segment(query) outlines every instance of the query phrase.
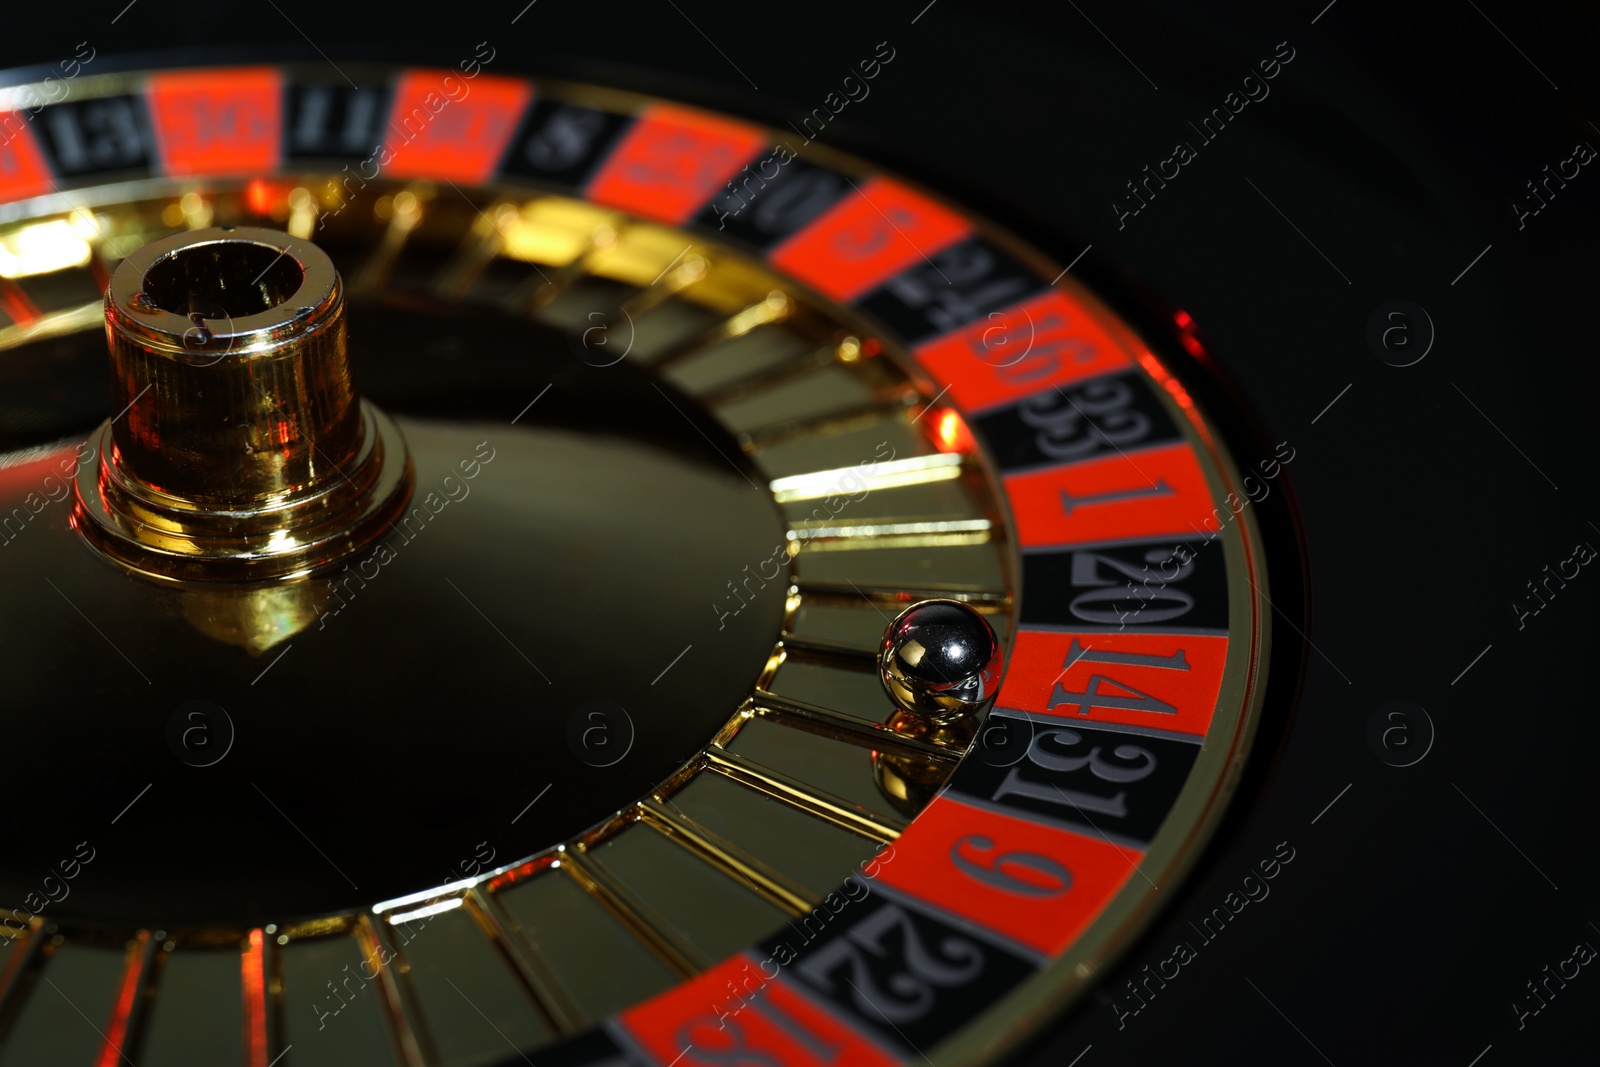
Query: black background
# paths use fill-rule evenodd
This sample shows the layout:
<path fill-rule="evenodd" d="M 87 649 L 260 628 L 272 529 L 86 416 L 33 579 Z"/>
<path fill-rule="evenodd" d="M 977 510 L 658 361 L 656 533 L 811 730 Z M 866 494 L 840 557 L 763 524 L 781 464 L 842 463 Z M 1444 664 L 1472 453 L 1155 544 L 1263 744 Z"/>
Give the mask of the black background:
<path fill-rule="evenodd" d="M 95 0 L 58 15 L 34 5 L 4 13 L 0 63 L 55 62 L 86 39 L 102 52 L 188 48 L 191 59 L 229 61 L 269 47 L 276 56 L 403 59 L 450 64 L 486 40 L 497 50 L 491 71 L 576 74 L 777 121 L 814 107 L 884 40 L 897 56 L 821 138 L 884 160 L 997 216 L 1065 264 L 1090 245 L 1075 273 L 1186 310 L 1259 421 L 1258 433 L 1297 450 L 1279 485 L 1297 501 L 1310 595 L 1273 619 L 1291 647 L 1308 634 L 1299 699 L 1286 669 L 1273 678 L 1273 714 L 1230 822 L 1148 932 L 1099 988 L 1020 1057 L 1026 1063 L 1478 1064 L 1594 1062 L 1600 969 L 1589 965 L 1520 1030 L 1511 1003 L 1583 940 L 1600 948 L 1600 865 L 1594 849 L 1596 702 L 1590 680 L 1600 576 L 1589 566 L 1520 630 L 1512 603 L 1581 541 L 1600 547 L 1593 444 L 1595 263 L 1600 167 L 1589 165 L 1520 230 L 1510 202 L 1582 140 L 1600 149 L 1594 75 L 1600 23 L 1593 5 L 1474 2 L 1399 5 L 1353 0 L 1218 5 L 1000 2 L 797 4 L 663 0 L 658 3 L 347 4 L 291 0 L 227 7 L 144 0 Z M 1431 354 L 1411 368 L 1386 366 L 1364 340 L 1369 315 L 1394 298 L 1424 306 L 1438 332 Z M 1428 757 L 1406 769 L 1381 763 L 1366 738 L 1372 710 L 1396 698 L 1425 707 L 1438 733 Z M 1271 88 L 1204 148 L 1189 130 L 1283 41 L 1296 51 Z M 1202 946 L 1189 929 L 1284 840 L 1296 856 L 1214 943 Z M 1105 998 L 1186 939 L 1198 957 L 1121 1029 Z M 1185 139 L 1199 156 L 1120 231 L 1110 202 Z"/>

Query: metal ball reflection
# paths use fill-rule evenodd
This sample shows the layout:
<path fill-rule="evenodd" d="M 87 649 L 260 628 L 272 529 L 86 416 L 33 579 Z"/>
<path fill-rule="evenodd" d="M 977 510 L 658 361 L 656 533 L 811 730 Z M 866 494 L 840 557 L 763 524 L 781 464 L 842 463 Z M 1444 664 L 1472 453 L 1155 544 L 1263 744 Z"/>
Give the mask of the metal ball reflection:
<path fill-rule="evenodd" d="M 1000 643 L 992 627 L 977 611 L 958 601 L 941 599 L 919 602 L 897 616 L 886 631 L 878 656 L 880 675 L 887 692 L 902 710 L 940 724 L 951 723 L 981 713 L 993 702 L 999 687 L 1002 659 Z"/>

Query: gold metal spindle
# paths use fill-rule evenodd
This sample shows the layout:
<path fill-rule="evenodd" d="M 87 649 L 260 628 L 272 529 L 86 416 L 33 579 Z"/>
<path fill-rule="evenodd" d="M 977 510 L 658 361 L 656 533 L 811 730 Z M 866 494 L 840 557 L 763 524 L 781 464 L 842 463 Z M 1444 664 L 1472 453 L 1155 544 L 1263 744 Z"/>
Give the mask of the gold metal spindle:
<path fill-rule="evenodd" d="M 113 409 L 130 415 L 105 421 L 94 437 L 99 461 L 79 468 L 75 506 L 77 532 L 102 553 L 145 573 L 163 577 L 221 581 L 281 577 L 332 564 L 381 536 L 409 495 L 411 474 L 403 439 L 392 421 L 357 396 L 347 353 L 345 288 L 329 257 L 315 245 L 278 231 L 250 227 L 218 227 L 169 237 L 145 246 L 121 261 L 104 301 Z"/>

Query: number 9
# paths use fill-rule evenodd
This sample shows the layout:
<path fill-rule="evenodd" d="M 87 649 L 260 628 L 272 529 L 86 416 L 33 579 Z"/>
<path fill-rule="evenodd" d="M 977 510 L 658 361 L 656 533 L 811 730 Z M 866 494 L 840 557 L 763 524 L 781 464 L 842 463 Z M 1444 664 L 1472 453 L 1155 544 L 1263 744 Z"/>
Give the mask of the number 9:
<path fill-rule="evenodd" d="M 1017 895 L 1052 898 L 1065 894 L 1072 885 L 1072 875 L 1063 865 L 1048 857 L 1034 852 L 1018 851 L 996 853 L 994 840 L 981 834 L 969 834 L 956 841 L 950 852 L 952 862 L 967 874 L 984 883 Z M 983 854 L 971 859 L 963 853 L 964 846 Z"/>

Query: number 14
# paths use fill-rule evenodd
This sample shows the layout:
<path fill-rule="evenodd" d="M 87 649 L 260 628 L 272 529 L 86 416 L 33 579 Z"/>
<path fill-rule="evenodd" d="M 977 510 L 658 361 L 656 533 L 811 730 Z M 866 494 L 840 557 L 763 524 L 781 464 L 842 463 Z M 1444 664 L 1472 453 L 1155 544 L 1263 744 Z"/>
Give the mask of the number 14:
<path fill-rule="evenodd" d="M 1077 714 L 1087 716 L 1092 707 L 1170 715 L 1178 713 L 1176 707 L 1121 682 L 1101 674 L 1092 674 L 1083 692 L 1071 690 L 1058 682 L 1051 693 L 1047 707 L 1052 710 L 1059 706 L 1077 707 Z M 1090 648 L 1083 648 L 1074 637 L 1069 646 L 1064 667 L 1069 668 L 1079 662 L 1140 666 L 1168 670 L 1189 671 L 1190 667 L 1181 648 L 1169 656 L 1133 653 L 1095 652 Z M 1111 685 L 1122 692 L 1106 691 L 1102 685 Z"/>

